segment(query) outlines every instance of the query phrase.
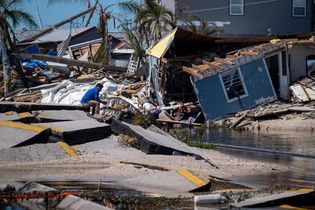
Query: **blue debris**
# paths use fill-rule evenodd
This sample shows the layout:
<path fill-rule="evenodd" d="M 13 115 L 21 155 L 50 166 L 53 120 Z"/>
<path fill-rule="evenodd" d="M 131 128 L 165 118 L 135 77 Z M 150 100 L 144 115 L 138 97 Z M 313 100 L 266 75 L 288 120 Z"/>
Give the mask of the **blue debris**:
<path fill-rule="evenodd" d="M 39 68 L 43 70 L 47 70 L 48 68 L 48 64 L 44 61 L 42 61 L 33 59 L 25 63 L 23 63 L 23 68 L 26 72 L 34 70 L 35 68 Z"/>

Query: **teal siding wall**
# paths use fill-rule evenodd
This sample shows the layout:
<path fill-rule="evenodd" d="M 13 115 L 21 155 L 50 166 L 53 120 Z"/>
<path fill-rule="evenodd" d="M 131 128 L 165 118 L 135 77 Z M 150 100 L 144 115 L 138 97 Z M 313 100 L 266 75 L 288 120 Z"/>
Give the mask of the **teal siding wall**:
<path fill-rule="evenodd" d="M 224 89 L 221 83 L 219 74 L 195 82 L 195 91 L 202 108 L 202 110 L 207 120 L 213 120 L 221 118 L 227 115 L 227 114 L 234 113 L 239 111 L 249 109 L 263 103 L 273 101 L 277 99 L 268 75 L 268 71 L 262 59 L 261 59 L 254 62 L 241 66 L 240 71 L 243 77 L 244 83 L 246 87 L 247 91 L 247 96 L 231 102 L 228 102 L 225 96 Z"/>

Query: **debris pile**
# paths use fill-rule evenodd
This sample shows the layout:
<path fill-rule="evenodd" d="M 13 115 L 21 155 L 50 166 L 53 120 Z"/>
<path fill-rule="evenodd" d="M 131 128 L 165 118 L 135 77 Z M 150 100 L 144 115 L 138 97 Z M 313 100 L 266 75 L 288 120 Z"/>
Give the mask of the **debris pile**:
<path fill-rule="evenodd" d="M 271 120 L 279 120 L 278 125 L 273 128 L 272 127 L 268 127 L 265 129 L 270 130 L 277 129 L 281 126 L 285 130 L 285 123 L 295 120 L 301 120 L 302 123 L 304 119 L 305 120 L 310 120 L 314 121 L 315 117 L 315 106 L 310 104 L 307 105 L 294 103 L 290 104 L 281 102 L 276 102 L 268 104 L 262 105 L 253 109 L 243 111 L 237 113 L 233 116 L 229 116 L 221 120 L 215 121 L 213 125 L 223 127 L 231 128 L 239 130 L 251 130 L 255 131 L 263 129 L 261 125 L 262 121 L 266 123 Z M 307 127 L 312 128 L 313 124 L 309 124 Z M 296 125 L 296 129 L 297 128 L 302 125 Z"/>
<path fill-rule="evenodd" d="M 292 90 L 293 99 L 294 101 L 306 103 L 305 102 L 315 101 L 315 78 L 311 76 L 304 78 L 291 86 L 290 87 L 291 92 Z"/>

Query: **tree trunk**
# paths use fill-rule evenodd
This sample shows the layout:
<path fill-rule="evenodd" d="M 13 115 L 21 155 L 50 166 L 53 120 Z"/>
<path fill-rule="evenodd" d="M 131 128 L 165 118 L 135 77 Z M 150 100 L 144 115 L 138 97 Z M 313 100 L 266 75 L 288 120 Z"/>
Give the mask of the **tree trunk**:
<path fill-rule="evenodd" d="M 3 77 L 4 85 L 4 97 L 8 96 L 7 95 L 11 90 L 11 68 L 9 60 L 7 54 L 7 48 L 4 33 L 3 29 L 0 29 L 0 44 L 2 55 L 3 72 L 4 78 Z"/>

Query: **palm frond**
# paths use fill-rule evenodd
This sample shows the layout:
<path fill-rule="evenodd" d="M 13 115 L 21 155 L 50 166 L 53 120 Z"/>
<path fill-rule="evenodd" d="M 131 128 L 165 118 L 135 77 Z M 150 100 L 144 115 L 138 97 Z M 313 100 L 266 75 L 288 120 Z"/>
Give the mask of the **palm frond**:
<path fill-rule="evenodd" d="M 135 14 L 140 11 L 141 7 L 142 6 L 137 3 L 131 0 L 130 1 L 124 2 L 122 2 L 118 3 L 118 7 L 122 9 L 127 12 L 130 12 Z"/>
<path fill-rule="evenodd" d="M 13 26 L 17 26 L 16 25 L 22 22 L 30 26 L 32 26 L 36 27 L 37 25 L 36 23 L 30 14 L 22 10 L 12 10 L 10 11 L 11 17 L 15 17 L 15 21 L 14 20 Z M 18 22 L 16 22 L 17 19 Z"/>
<path fill-rule="evenodd" d="M 127 35 L 127 38 L 129 42 L 133 48 L 135 52 L 134 54 L 141 59 L 145 54 L 145 52 L 143 48 L 141 43 L 135 34 L 130 30 L 126 24 L 120 24 L 119 27 L 122 28 L 123 32 Z"/>
<path fill-rule="evenodd" d="M 46 4 L 51 5 L 58 3 L 73 3 L 74 2 L 85 3 L 88 1 L 84 0 L 48 0 L 48 3 Z"/>

